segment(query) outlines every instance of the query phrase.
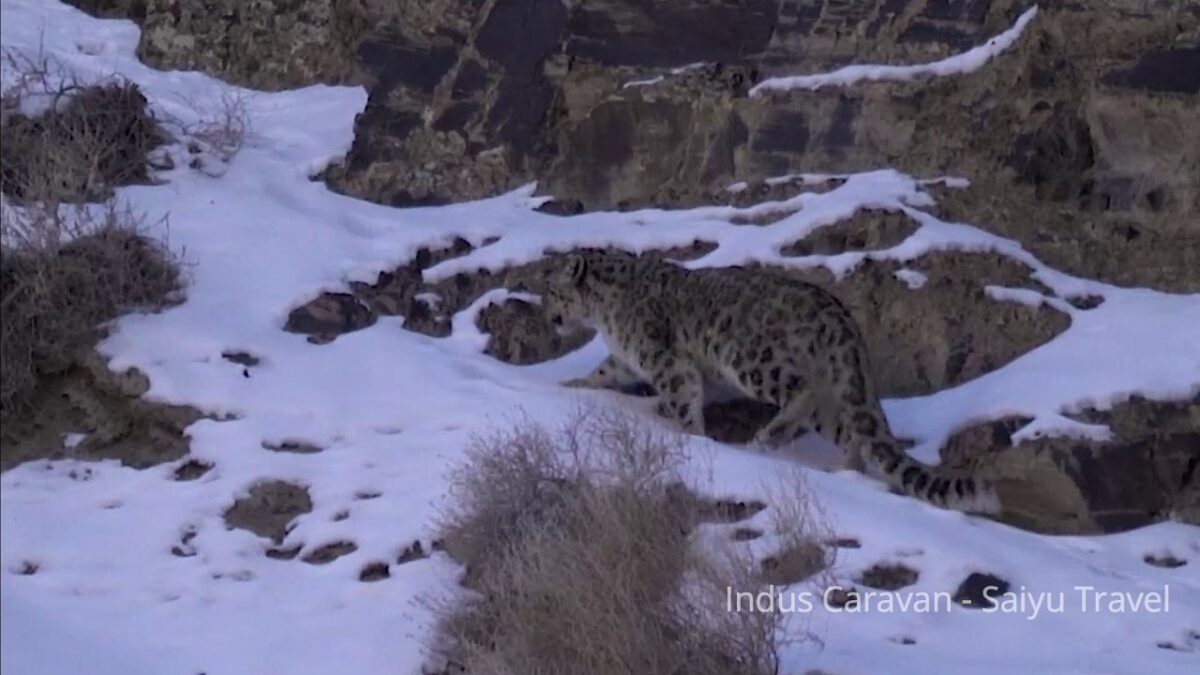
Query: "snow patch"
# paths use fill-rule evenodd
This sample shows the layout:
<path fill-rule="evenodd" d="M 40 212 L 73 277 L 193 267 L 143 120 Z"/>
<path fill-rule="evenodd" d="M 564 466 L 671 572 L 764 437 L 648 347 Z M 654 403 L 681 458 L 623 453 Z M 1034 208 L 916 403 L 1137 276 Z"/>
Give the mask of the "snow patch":
<path fill-rule="evenodd" d="M 492 337 L 480 331 L 478 327 L 478 319 L 481 312 L 488 307 L 502 304 L 510 300 L 517 300 L 540 305 L 541 301 L 540 296 L 524 292 L 515 292 L 508 289 L 500 288 L 487 291 L 467 307 L 453 315 L 451 339 L 477 352 L 484 352 Z"/>
<path fill-rule="evenodd" d="M 1079 422 L 1061 415 L 1044 414 L 1012 434 L 1012 442 L 1016 445 L 1028 440 L 1047 437 L 1066 437 L 1079 438 L 1098 441 L 1107 441 L 1112 439 L 1111 429 L 1107 425 L 1090 424 Z"/>
<path fill-rule="evenodd" d="M 987 285 L 984 289 L 986 295 L 994 300 L 1013 302 L 1035 308 L 1045 305 L 1051 306 L 1068 314 L 1076 313 L 1076 308 L 1066 301 L 1059 298 L 1048 297 L 1042 293 L 1032 289 L 1008 287 L 996 285 Z"/>
<path fill-rule="evenodd" d="M 86 440 L 88 434 L 80 433 L 69 433 L 64 435 L 62 446 L 65 449 L 72 449 L 77 447 Z"/>
<path fill-rule="evenodd" d="M 903 268 L 898 270 L 894 273 L 895 277 L 906 284 L 911 289 L 918 289 L 924 286 L 927 281 L 927 276 L 921 272 L 907 268 Z"/>
<path fill-rule="evenodd" d="M 797 89 L 813 90 L 828 86 L 850 86 L 865 81 L 904 81 L 926 76 L 938 77 L 971 73 L 980 68 L 990 60 L 1013 45 L 1039 11 L 1035 5 L 1019 16 L 1012 27 L 982 44 L 960 54 L 930 63 L 911 65 L 850 65 L 831 72 L 807 75 L 776 77 L 765 79 L 750 90 L 750 95 L 755 96 L 767 91 L 783 91 Z"/>
<path fill-rule="evenodd" d="M 655 77 L 646 79 L 636 80 L 625 82 L 622 86 L 622 88 L 628 88 L 645 86 L 649 86 L 660 83 L 664 80 L 664 76 L 660 75 Z"/>

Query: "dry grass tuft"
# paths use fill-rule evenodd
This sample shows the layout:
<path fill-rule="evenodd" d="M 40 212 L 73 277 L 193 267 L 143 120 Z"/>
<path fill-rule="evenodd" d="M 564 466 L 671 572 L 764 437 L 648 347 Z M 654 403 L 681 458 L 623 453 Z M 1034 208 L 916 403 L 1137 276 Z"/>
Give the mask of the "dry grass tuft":
<path fill-rule="evenodd" d="M 0 310 L 4 319 L 0 331 L 0 354 L 5 368 L 0 391 L 0 407 L 5 417 L 24 408 L 40 380 L 66 370 L 99 338 L 104 323 L 127 311 L 155 309 L 168 302 L 180 286 L 180 272 L 174 256 L 162 244 L 141 235 L 142 220 L 130 209 L 111 202 L 99 207 L 62 207 L 53 212 L 40 205 L 18 207 L 6 203 L 0 210 Z"/>
<path fill-rule="evenodd" d="M 252 133 L 247 98 L 239 93 L 223 93 L 220 98 L 214 105 L 196 107 L 205 111 L 199 121 L 185 128 L 185 132 L 195 145 L 193 147 L 207 152 L 226 164 L 237 154 Z"/>
<path fill-rule="evenodd" d="M 729 593 L 766 590 L 760 566 L 744 546 L 703 544 L 694 499 L 679 498 L 678 481 L 686 456 L 681 438 L 650 429 L 628 413 L 592 411 L 578 415 L 558 433 L 528 422 L 474 442 L 467 460 L 452 476 L 451 507 L 442 524 L 444 550 L 466 567 L 467 599 L 435 605 L 441 617 L 439 656 L 449 664 L 446 671 L 493 675 L 573 674 L 706 675 L 761 675 L 778 672 L 780 646 L 789 639 L 781 613 L 728 611 Z"/>
<path fill-rule="evenodd" d="M 86 84 L 42 50 L 34 56 L 7 49 L 2 56 L 5 86 L 0 93 L 0 194 L 0 300 L 3 318 L 0 341 L 5 376 L 0 387 L 0 408 L 5 418 L 24 409 L 41 379 L 63 372 L 99 337 L 102 324 L 129 310 L 160 308 L 181 285 L 177 261 L 164 246 L 143 236 L 142 216 L 111 198 L 115 187 L 148 180 L 146 154 L 165 139 L 137 85 L 118 80 Z"/>
<path fill-rule="evenodd" d="M 117 77 L 94 83 L 83 82 L 59 62 L 41 52 L 33 56 L 7 49 L 2 56 L 6 85 L 0 95 L 0 144 L 4 149 L 0 159 L 0 189 L 6 197 L 22 202 L 70 203 L 105 201 L 117 186 L 148 182 L 147 157 L 150 151 L 167 140 L 138 86 Z"/>

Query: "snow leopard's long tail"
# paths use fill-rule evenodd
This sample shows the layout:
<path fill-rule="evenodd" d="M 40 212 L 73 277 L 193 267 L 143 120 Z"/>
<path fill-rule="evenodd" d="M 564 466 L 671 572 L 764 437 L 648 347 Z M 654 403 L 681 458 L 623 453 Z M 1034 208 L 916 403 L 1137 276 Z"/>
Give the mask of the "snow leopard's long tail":
<path fill-rule="evenodd" d="M 985 479 L 962 472 L 924 464 L 913 459 L 901 448 L 892 435 L 880 410 L 876 412 L 859 409 L 839 424 L 838 445 L 862 459 L 862 468 L 886 481 L 893 488 L 907 495 L 945 508 L 972 513 L 995 514 L 1000 512 L 1000 500 L 993 483 Z"/>
<path fill-rule="evenodd" d="M 971 513 L 996 514 L 1000 512 L 1000 501 L 994 485 L 985 479 L 927 465 L 912 459 L 893 441 L 875 440 L 867 452 L 868 465 L 879 473 L 892 487 L 901 491 L 905 494 L 942 507 Z"/>

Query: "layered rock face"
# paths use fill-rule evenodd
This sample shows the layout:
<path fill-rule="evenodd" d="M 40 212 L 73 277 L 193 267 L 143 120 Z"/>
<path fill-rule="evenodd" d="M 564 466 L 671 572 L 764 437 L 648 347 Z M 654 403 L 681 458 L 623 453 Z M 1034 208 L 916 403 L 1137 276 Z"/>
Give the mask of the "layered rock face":
<path fill-rule="evenodd" d="M 263 90 L 274 90 L 317 83 L 344 83 L 360 81 L 354 47 L 371 26 L 371 6 L 391 3 L 356 0 L 64 0 L 96 16 L 130 18 L 141 24 L 142 32 L 137 55 L 148 64 L 163 69 L 202 70 L 232 82 Z"/>
<path fill-rule="evenodd" d="M 140 53 L 152 66 L 202 68 L 227 78 L 267 89 L 319 82 L 365 82 L 370 94 L 350 155 L 326 177 L 340 191 L 388 204 L 435 203 L 488 196 L 533 180 L 572 208 L 673 207 L 728 200 L 727 185 L 797 171 L 851 171 L 890 165 L 920 176 L 950 174 L 968 177 L 974 186 L 944 203 L 949 213 L 1019 240 L 1043 260 L 1067 271 L 1118 283 L 1179 291 L 1200 291 L 1200 171 L 1200 0 L 1048 0 L 1013 47 L 973 74 L 901 83 L 875 83 L 749 96 L 751 86 L 768 75 L 824 72 L 849 63 L 919 64 L 960 53 L 1005 30 L 1032 4 L 1027 0 L 505 0 L 427 0 L 404 2 L 373 0 L 74 0 L 89 10 L 129 15 L 144 24 Z"/>

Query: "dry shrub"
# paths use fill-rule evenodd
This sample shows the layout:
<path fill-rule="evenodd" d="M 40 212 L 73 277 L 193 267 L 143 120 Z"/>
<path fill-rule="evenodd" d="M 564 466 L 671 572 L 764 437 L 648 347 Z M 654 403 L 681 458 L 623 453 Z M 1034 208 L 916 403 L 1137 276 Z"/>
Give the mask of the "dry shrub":
<path fill-rule="evenodd" d="M 215 103 L 201 105 L 192 102 L 192 107 L 201 112 L 199 120 L 192 124 L 184 126 L 184 134 L 189 137 L 189 152 L 194 155 L 206 153 L 227 164 L 240 150 L 251 133 L 250 117 L 246 97 L 239 93 L 225 92 Z"/>
<path fill-rule="evenodd" d="M 148 180 L 146 154 L 165 139 L 136 85 L 117 79 L 87 84 L 42 49 L 32 55 L 10 49 L 3 51 L 4 87 L 0 94 L 0 194 L 0 299 L 3 319 L 0 338 L 4 375 L 0 390 L 0 410 L 6 416 L 23 410 L 41 380 L 69 369 L 82 350 L 96 342 L 101 325 L 127 310 L 160 307 L 180 285 L 178 263 L 165 247 L 142 235 L 142 217 L 112 199 L 114 187 Z"/>
<path fill-rule="evenodd" d="M 8 197 L 22 201 L 42 201 L 53 204 L 64 202 L 102 201 L 112 196 L 114 187 L 148 182 L 147 154 L 166 140 L 137 85 L 117 78 L 87 84 L 44 52 L 34 56 L 7 49 L 3 54 L 6 86 L 0 94 L 0 148 L 0 190 Z"/>
<path fill-rule="evenodd" d="M 0 334 L 0 355 L 5 373 L 0 388 L 0 410 L 5 415 L 22 411 L 40 380 L 70 368 L 82 350 L 91 346 L 98 339 L 102 324 L 129 310 L 158 308 L 170 300 L 181 284 L 177 261 L 163 245 L 141 234 L 142 219 L 130 209 L 111 202 L 101 206 L 47 208 L 43 203 L 15 206 L 6 202 L 0 210 L 0 312 L 3 318 Z"/>
<path fill-rule="evenodd" d="M 648 428 L 627 413 L 590 411 L 577 416 L 557 433 L 527 422 L 473 443 L 466 462 L 451 477 L 452 508 L 445 513 L 442 528 L 445 551 L 466 567 L 467 598 L 437 606 L 441 618 L 439 653 L 450 672 L 496 675 L 576 674 L 699 675 L 760 675 L 777 672 L 779 647 L 787 638 L 782 613 L 728 611 L 729 592 L 756 592 L 767 588 L 757 563 L 745 547 L 701 545 L 694 500 L 678 498 L 677 482 L 685 457 L 682 439 Z"/>
<path fill-rule="evenodd" d="M 775 483 L 765 488 L 770 506 L 771 537 L 774 551 L 761 562 L 761 579 L 776 586 L 783 586 L 816 578 L 820 587 L 825 587 L 835 582 L 830 570 L 834 567 L 837 548 L 831 544 L 838 539 L 829 524 L 831 519 L 812 495 L 803 472 L 796 467 L 779 475 Z"/>

